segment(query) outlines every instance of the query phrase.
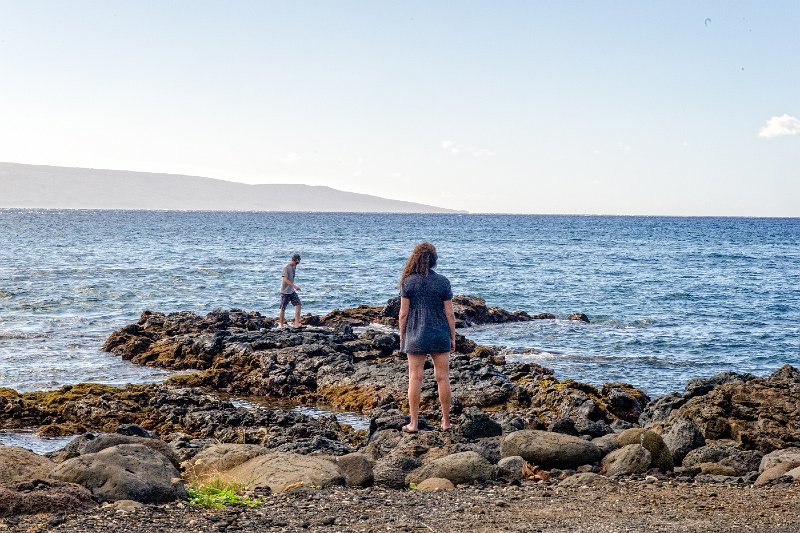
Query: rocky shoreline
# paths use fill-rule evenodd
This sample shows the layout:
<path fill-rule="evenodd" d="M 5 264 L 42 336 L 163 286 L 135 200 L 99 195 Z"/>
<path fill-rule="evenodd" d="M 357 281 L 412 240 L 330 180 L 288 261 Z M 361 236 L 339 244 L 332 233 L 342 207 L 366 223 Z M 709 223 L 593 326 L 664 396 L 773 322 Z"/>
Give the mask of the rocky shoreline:
<path fill-rule="evenodd" d="M 800 519 L 774 512 L 784 502 L 800 503 L 800 371 L 787 365 L 766 378 L 731 372 L 689 381 L 685 390 L 652 400 L 642 391 L 626 383 L 607 383 L 599 387 L 555 377 L 550 369 L 505 358 L 496 347 L 479 346 L 460 335 L 452 362 L 454 431 L 434 430 L 439 414 L 432 376 L 427 376 L 422 401 L 425 430 L 416 435 L 403 434 L 406 370 L 395 331 L 397 302 L 390 300 L 386 306 L 337 310 L 323 317 L 305 316 L 303 329 L 276 329 L 274 320 L 254 312 L 216 311 L 203 317 L 189 312 L 166 314 L 145 311 L 137 322 L 112 333 L 103 349 L 130 362 L 182 372 L 159 384 L 118 387 L 83 383 L 54 391 L 21 393 L 0 388 L 0 430 L 35 428 L 44 436 L 80 435 L 63 449 L 43 456 L 15 447 L 0 445 L 0 526 L 30 530 L 83 531 L 81 523 L 90 517 L 95 529 L 120 529 L 119 521 L 145 532 L 140 514 L 165 531 L 213 527 L 212 531 L 328 527 L 338 530 L 386 530 L 389 524 L 369 514 L 382 508 L 376 493 L 385 501 L 397 501 L 397 513 L 384 510 L 397 528 L 459 531 L 512 529 L 619 531 L 645 523 L 652 531 L 773 530 L 800 524 Z M 267 507 L 209 512 L 186 507 L 186 486 L 217 479 L 238 484 L 266 499 Z M 774 507 L 764 507 L 759 525 L 720 519 L 712 523 L 684 512 L 687 495 L 728 493 L 723 509 L 754 514 L 760 507 L 737 509 L 735 503 L 756 492 Z M 522 526 L 522 517 L 535 517 L 530 504 L 555 512 L 559 506 L 590 514 L 592 501 L 639 501 L 638 517 L 615 514 L 619 528 L 602 529 L 587 515 Z M 461 326 L 553 318 L 487 307 L 479 298 L 455 297 L 456 315 Z M 357 431 L 332 416 L 313 417 L 291 409 L 291 405 L 320 406 L 365 414 L 370 429 Z M 494 521 L 462 522 L 449 510 L 436 517 L 436 505 L 464 499 L 463 518 L 488 497 Z M 666 519 L 640 515 L 656 495 L 677 510 L 670 530 Z M 417 506 L 435 515 L 427 522 L 415 523 L 405 506 Z M 262 397 L 266 402 L 245 406 L 226 397 Z M 312 511 L 324 507 L 329 519 Z M 570 319 L 589 321 L 578 312 Z"/>

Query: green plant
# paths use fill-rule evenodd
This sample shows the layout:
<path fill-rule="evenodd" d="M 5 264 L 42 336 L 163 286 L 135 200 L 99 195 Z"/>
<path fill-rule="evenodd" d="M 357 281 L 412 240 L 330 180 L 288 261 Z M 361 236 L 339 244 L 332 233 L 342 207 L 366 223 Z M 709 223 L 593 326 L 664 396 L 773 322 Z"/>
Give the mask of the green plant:
<path fill-rule="evenodd" d="M 243 485 L 236 483 L 225 483 L 218 478 L 206 484 L 195 484 L 187 486 L 188 503 L 193 506 L 216 509 L 224 507 L 228 505 L 241 505 L 249 507 L 256 507 L 264 503 L 263 499 L 259 498 L 254 499 L 243 495 Z"/>

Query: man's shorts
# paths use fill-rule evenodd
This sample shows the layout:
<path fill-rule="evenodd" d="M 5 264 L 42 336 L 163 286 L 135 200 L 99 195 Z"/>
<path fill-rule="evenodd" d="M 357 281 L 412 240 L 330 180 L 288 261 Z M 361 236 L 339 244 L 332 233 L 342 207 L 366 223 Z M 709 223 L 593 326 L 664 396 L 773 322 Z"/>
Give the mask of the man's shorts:
<path fill-rule="evenodd" d="M 291 302 L 293 306 L 297 306 L 301 305 L 301 301 L 296 292 L 292 292 L 291 294 L 287 294 L 281 293 L 281 300 L 280 309 L 285 309 L 288 303 Z"/>

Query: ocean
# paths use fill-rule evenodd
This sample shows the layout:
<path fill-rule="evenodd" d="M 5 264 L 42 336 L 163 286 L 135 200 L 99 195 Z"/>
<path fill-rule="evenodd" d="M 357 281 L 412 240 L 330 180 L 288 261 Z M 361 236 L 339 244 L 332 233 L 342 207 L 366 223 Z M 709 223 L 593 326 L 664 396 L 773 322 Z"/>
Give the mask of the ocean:
<path fill-rule="evenodd" d="M 237 308 L 278 315 L 280 270 L 294 251 L 303 254 L 296 281 L 302 288 L 303 313 L 323 314 L 331 310 L 365 304 L 380 305 L 395 294 L 399 273 L 413 245 L 426 239 L 439 249 L 439 272 L 449 277 L 455 293 L 481 296 L 490 305 L 513 310 L 554 313 L 558 319 L 471 328 L 462 332 L 479 343 L 502 346 L 510 355 L 555 369 L 557 376 L 596 384 L 624 380 L 656 396 L 672 390 L 682 390 L 688 379 L 728 370 L 767 375 L 787 362 L 800 367 L 800 219 L 702 218 L 578 216 L 445 215 L 17 210 L 0 210 L 0 386 L 24 391 L 49 389 L 83 381 L 122 384 L 163 380 L 168 372 L 132 365 L 99 350 L 111 331 L 137 320 L 142 310 L 207 312 L 216 308 Z M 590 325 L 566 320 L 576 310 L 588 314 Z"/>

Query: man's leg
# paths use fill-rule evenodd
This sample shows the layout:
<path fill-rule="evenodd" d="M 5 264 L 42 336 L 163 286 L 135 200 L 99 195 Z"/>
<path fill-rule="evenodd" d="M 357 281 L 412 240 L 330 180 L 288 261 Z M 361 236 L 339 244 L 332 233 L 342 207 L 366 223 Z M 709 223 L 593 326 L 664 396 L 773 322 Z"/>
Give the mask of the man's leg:
<path fill-rule="evenodd" d="M 283 294 L 281 294 L 281 300 L 279 318 L 279 328 L 285 327 L 286 323 L 285 316 L 285 309 L 287 302 L 286 296 Z"/>
<path fill-rule="evenodd" d="M 298 329 L 301 325 L 300 319 L 301 315 L 301 304 L 296 304 L 295 306 L 294 323 L 294 327 Z"/>

